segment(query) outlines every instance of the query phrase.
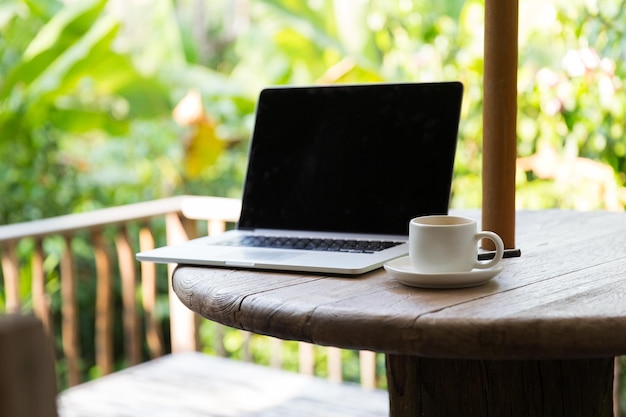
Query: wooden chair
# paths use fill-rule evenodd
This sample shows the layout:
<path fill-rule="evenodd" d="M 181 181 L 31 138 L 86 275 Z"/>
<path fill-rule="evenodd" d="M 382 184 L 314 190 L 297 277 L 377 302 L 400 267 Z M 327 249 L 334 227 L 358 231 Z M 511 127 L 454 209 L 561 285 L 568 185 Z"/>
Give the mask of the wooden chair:
<path fill-rule="evenodd" d="M 53 356 L 51 343 L 45 333 L 41 322 L 33 316 L 9 315 L 0 318 L 0 415 L 14 417 L 57 417 L 56 400 L 57 390 Z"/>

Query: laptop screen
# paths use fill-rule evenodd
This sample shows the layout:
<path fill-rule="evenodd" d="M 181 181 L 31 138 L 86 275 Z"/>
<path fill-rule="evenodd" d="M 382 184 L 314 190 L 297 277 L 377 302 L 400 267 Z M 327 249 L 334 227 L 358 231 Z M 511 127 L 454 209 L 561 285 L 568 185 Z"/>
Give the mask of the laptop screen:
<path fill-rule="evenodd" d="M 448 209 L 463 87 L 459 82 L 433 83 L 374 84 L 268 88 L 261 92 L 257 106 L 255 126 L 251 141 L 239 228 L 246 229 L 254 228 L 408 235 L 408 220 L 419 215 L 447 213 Z"/>

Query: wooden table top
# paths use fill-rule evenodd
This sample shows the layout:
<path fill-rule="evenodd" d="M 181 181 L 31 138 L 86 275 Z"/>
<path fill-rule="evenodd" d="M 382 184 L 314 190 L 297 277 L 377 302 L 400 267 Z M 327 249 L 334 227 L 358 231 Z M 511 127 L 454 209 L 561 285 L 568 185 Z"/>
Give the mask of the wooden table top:
<path fill-rule="evenodd" d="M 354 278 L 305 274 L 179 266 L 173 276 L 174 291 L 187 307 L 209 319 L 226 325 L 276 337 L 344 348 L 429 357 L 469 359 L 554 359 L 608 357 L 626 354 L 626 213 L 546 210 L 517 212 L 516 243 L 522 252 L 522 257 L 503 260 L 504 271 L 485 285 L 473 288 L 437 290 L 412 288 L 398 282 L 382 269 Z M 471 217 L 480 219 L 480 212 L 468 212 Z"/>

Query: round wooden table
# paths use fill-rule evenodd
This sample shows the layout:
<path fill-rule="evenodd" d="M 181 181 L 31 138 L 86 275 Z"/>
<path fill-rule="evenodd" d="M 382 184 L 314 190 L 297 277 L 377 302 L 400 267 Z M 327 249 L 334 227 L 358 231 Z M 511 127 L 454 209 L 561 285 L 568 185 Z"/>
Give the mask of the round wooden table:
<path fill-rule="evenodd" d="M 390 414 L 396 416 L 613 416 L 613 386 L 614 356 L 626 354 L 626 213 L 553 211 L 523 211 L 517 213 L 517 240 L 522 257 L 503 260 L 504 270 L 495 279 L 480 287 L 441 290 L 412 288 L 399 283 L 382 269 L 353 278 L 307 274 L 179 266 L 173 276 L 174 291 L 187 307 L 206 318 L 229 326 L 276 337 L 344 348 L 386 353 Z M 479 220 L 480 213 L 474 212 L 469 215 Z"/>

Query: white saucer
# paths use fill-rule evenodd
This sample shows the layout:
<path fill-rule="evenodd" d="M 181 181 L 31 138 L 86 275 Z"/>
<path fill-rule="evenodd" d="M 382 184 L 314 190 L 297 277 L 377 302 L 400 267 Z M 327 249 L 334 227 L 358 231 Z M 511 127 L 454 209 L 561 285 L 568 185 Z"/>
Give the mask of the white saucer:
<path fill-rule="evenodd" d="M 502 271 L 504 267 L 498 266 L 487 269 L 474 269 L 468 272 L 452 273 L 422 273 L 415 271 L 408 256 L 405 256 L 388 262 L 384 265 L 384 269 L 400 282 L 409 286 L 425 288 L 462 288 L 482 285 L 488 282 Z"/>

